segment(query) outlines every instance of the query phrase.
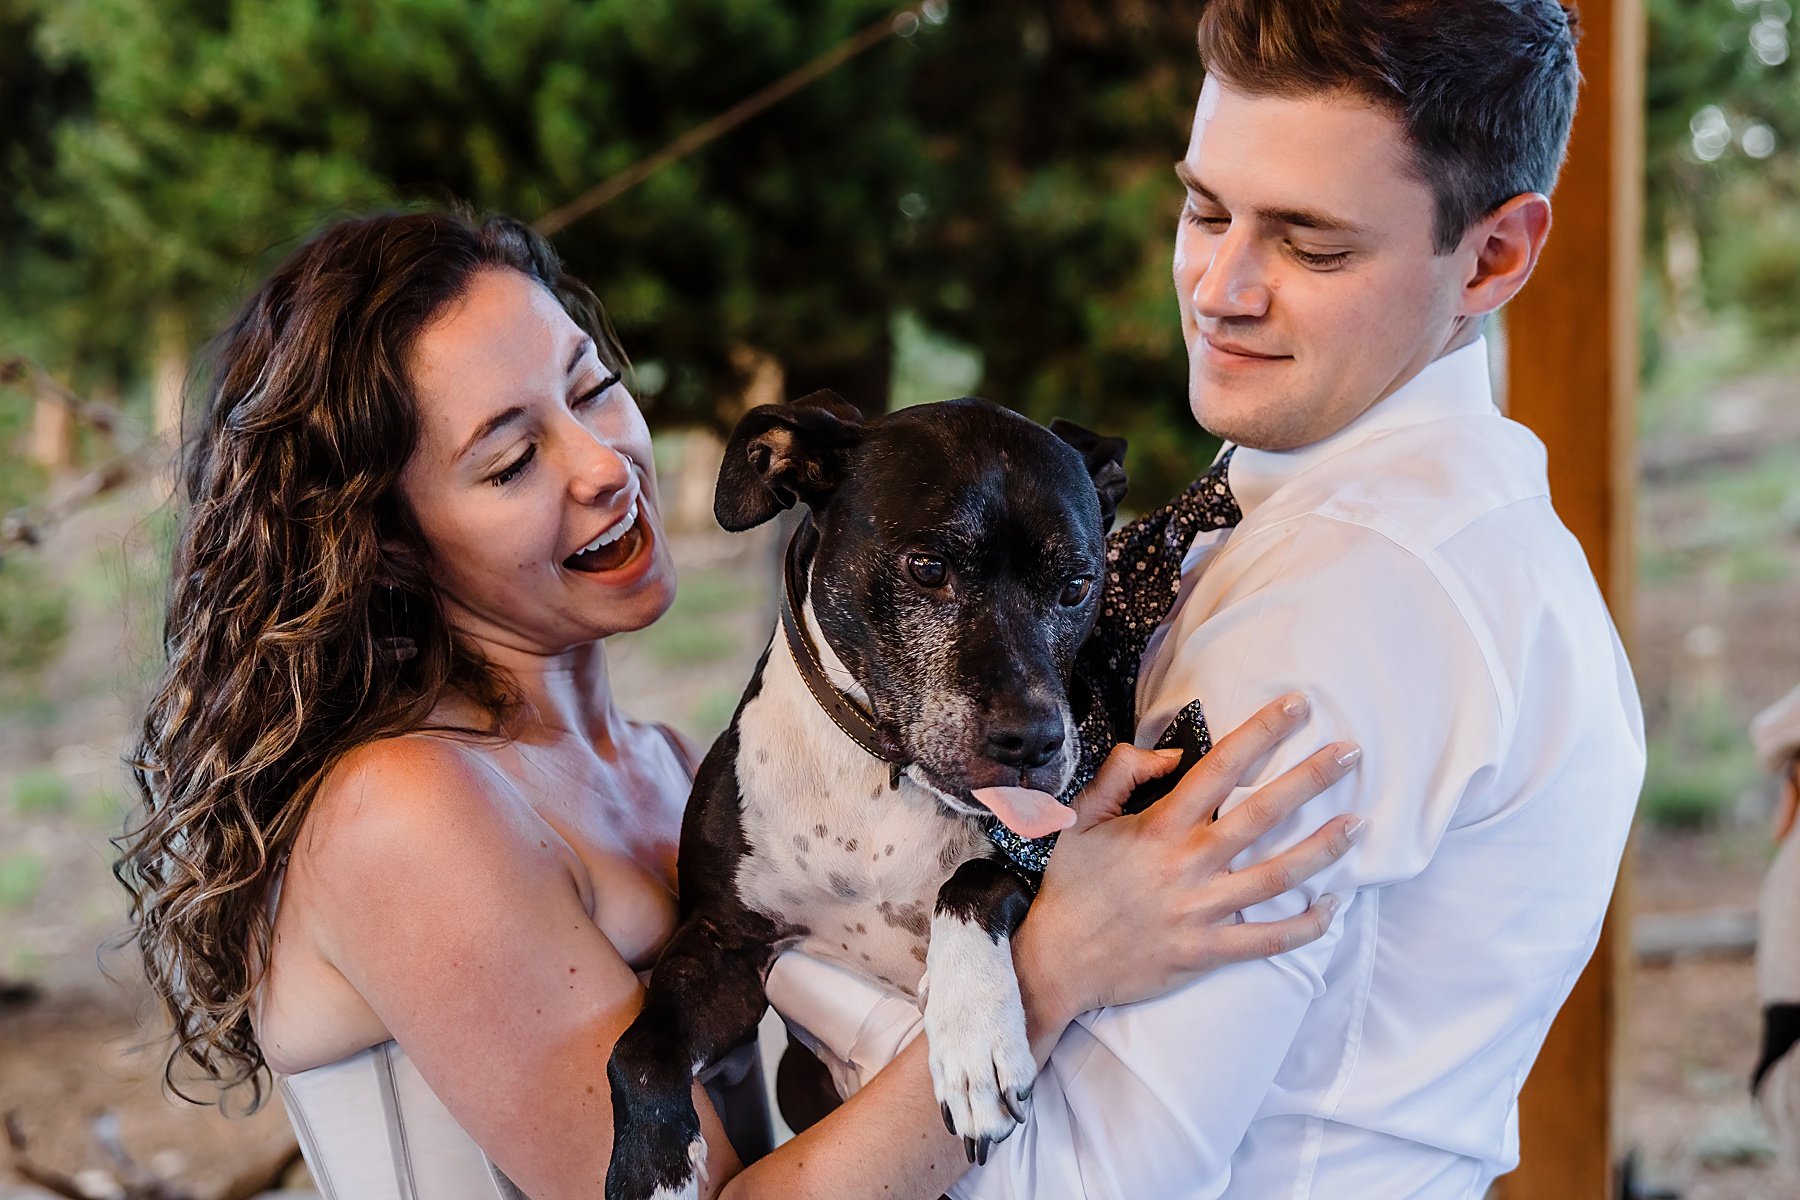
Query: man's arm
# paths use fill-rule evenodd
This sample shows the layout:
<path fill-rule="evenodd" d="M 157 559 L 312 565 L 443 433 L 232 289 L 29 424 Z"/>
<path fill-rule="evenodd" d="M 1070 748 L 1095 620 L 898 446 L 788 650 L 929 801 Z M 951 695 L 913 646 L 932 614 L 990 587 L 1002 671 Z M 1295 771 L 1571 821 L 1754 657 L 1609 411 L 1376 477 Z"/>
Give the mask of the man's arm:
<path fill-rule="evenodd" d="M 1497 760 L 1503 734 L 1491 679 L 1474 637 L 1423 564 L 1371 531 L 1314 518 L 1257 534 L 1272 544 L 1233 547 L 1211 565 L 1177 622 L 1141 705 L 1140 743 L 1152 742 L 1171 716 L 1199 696 L 1213 730 L 1228 729 L 1282 691 L 1303 691 L 1312 703 L 1308 723 L 1244 781 L 1226 807 L 1295 764 L 1306 747 L 1341 738 L 1366 747 L 1360 767 L 1239 856 L 1236 866 L 1267 860 L 1337 812 L 1365 816 L 1371 826 L 1350 854 L 1297 889 L 1242 914 L 1248 921 L 1287 917 L 1327 892 L 1341 896 L 1344 909 L 1325 938 L 1278 958 L 1232 965 L 1157 1000 L 1105 1010 L 1081 1019 L 1063 1036 L 1039 1082 L 1032 1120 L 957 1188 L 956 1196 L 991 1198 L 1040 1194 L 1217 1196 L 1229 1182 L 1231 1158 L 1266 1099 L 1346 932 L 1377 917 L 1367 890 L 1411 878 L 1427 865 L 1475 780 Z"/>

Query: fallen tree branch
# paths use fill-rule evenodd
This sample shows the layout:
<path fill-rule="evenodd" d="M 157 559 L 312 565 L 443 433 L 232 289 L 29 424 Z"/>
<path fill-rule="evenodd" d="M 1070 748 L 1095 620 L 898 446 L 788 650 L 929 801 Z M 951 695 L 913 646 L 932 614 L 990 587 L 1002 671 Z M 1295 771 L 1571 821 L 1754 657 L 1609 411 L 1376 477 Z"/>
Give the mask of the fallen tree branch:
<path fill-rule="evenodd" d="M 127 432 L 134 443 L 145 440 L 143 432 L 136 422 L 116 406 L 87 399 L 53 378 L 41 364 L 24 356 L 0 358 L 0 385 L 27 386 L 37 399 L 48 399 L 62 406 L 78 421 L 98 431 L 114 437 Z"/>
<path fill-rule="evenodd" d="M 4 1127 L 12 1169 L 22 1179 L 69 1200 L 92 1200 L 86 1193 L 78 1187 L 73 1177 L 61 1174 L 33 1163 L 27 1156 L 26 1140 L 16 1112 L 8 1111 L 4 1118 Z"/>
<path fill-rule="evenodd" d="M 110 1170 L 96 1172 L 105 1182 L 104 1192 L 121 1200 L 197 1200 L 193 1192 L 175 1181 L 141 1165 L 122 1144 L 118 1114 L 108 1109 L 95 1117 L 90 1127 L 90 1137 L 110 1164 Z M 30 1160 L 26 1140 L 17 1112 L 12 1110 L 3 1117 L 12 1170 L 24 1180 L 69 1200 L 94 1200 L 96 1180 L 84 1181 L 80 1175 L 67 1175 Z M 249 1200 L 277 1188 L 291 1169 L 303 1159 L 297 1145 L 292 1145 L 278 1158 L 245 1168 L 226 1183 L 216 1200 Z"/>
<path fill-rule="evenodd" d="M 300 1147 L 296 1143 L 287 1154 L 272 1163 L 246 1169 L 232 1180 L 220 1194 L 219 1200 L 250 1200 L 266 1192 L 277 1190 L 291 1170 L 304 1161 Z"/>
<path fill-rule="evenodd" d="M 1754 954 L 1758 938 L 1757 912 L 1740 909 L 1715 909 L 1686 913 L 1640 914 L 1632 921 L 1633 950 L 1639 962 L 1664 962 L 1694 956 L 1748 957 Z"/>
<path fill-rule="evenodd" d="M 77 479 L 46 504 L 16 510 L 0 519 L 0 553 L 8 545 L 37 546 L 42 544 L 50 528 L 95 499 L 147 476 L 157 469 L 166 452 L 162 442 L 150 441 L 105 463 Z"/>

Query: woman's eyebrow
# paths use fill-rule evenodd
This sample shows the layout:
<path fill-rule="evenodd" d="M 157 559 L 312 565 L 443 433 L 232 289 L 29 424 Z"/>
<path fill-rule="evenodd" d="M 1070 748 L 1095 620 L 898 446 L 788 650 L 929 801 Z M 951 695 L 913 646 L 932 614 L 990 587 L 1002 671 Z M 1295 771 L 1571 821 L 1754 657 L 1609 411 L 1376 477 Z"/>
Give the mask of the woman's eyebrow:
<path fill-rule="evenodd" d="M 525 416 L 526 410 L 525 406 L 515 405 L 495 413 L 484 421 L 453 455 L 452 461 L 460 460 L 485 438 Z M 575 345 L 565 368 L 565 374 L 572 374 L 588 352 L 594 349 L 594 343 L 591 337 L 584 336 Z"/>
<path fill-rule="evenodd" d="M 1257 219 L 1270 223 L 1354 236 L 1368 233 L 1366 228 L 1344 219 L 1308 210 L 1266 207 L 1257 207 L 1253 211 Z M 1184 159 L 1175 163 L 1175 173 L 1185 188 L 1215 205 L 1221 203 L 1216 195 L 1202 184 Z"/>
<path fill-rule="evenodd" d="M 581 340 L 577 342 L 565 368 L 565 374 L 572 374 L 578 365 L 588 352 L 594 348 L 593 338 L 584 336 Z"/>
<path fill-rule="evenodd" d="M 522 406 L 515 405 L 494 414 L 484 421 L 466 441 L 453 457 L 453 461 L 458 460 L 465 456 L 481 441 L 502 428 L 526 416 L 526 409 Z"/>

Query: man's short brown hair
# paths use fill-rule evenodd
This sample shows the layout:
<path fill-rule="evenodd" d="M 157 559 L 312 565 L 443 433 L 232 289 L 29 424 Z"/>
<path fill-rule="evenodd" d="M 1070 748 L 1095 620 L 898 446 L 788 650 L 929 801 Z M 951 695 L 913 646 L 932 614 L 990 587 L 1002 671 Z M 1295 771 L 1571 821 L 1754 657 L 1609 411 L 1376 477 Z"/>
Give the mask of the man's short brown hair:
<path fill-rule="evenodd" d="M 1234 90 L 1254 95 L 1304 96 L 1347 91 L 1391 111 L 1404 124 L 1417 171 L 1435 193 L 1434 243 L 1439 254 L 1451 251 L 1474 223 L 1520 192 L 1551 192 L 1564 157 L 1580 79 L 1575 56 L 1576 16 L 1555 0 L 1209 0 L 1200 19 L 1198 41 L 1203 67 Z"/>

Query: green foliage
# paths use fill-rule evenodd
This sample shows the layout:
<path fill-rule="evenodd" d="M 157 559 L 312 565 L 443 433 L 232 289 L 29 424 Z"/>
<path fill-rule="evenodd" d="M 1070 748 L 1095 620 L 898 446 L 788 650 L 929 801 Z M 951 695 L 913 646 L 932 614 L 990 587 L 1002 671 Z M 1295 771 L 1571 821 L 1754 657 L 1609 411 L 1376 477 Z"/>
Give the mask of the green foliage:
<path fill-rule="evenodd" d="M 1188 481 L 1209 458 L 1213 444 L 1195 425 L 1186 407 L 1184 353 L 1169 272 L 1170 251 L 1181 194 L 1169 167 L 1184 149 L 1201 72 L 1193 47 L 1195 11 L 1186 6 L 1013 1 L 956 7 L 943 35 L 924 47 L 923 83 L 915 100 L 922 122 L 933 131 L 934 173 L 918 191 L 925 202 L 913 233 L 914 306 L 923 323 L 979 353 L 985 369 L 979 392 L 1043 420 L 1058 414 L 1130 441 L 1134 497 L 1161 498 Z"/>
<path fill-rule="evenodd" d="M 1679 519 L 1653 524 L 1646 509 L 1639 526 L 1639 582 L 1651 588 L 1678 585 L 1700 577 L 1718 589 L 1782 583 L 1800 570 L 1800 449 L 1774 440 L 1752 458 L 1712 469 L 1680 487 Z M 1701 435 L 1708 424 L 1708 407 L 1718 402 L 1719 388 L 1707 382 L 1745 369 L 1738 360 L 1738 338 L 1692 356 L 1699 370 L 1683 366 L 1671 371 L 1647 392 L 1646 423 L 1663 440 Z"/>
<path fill-rule="evenodd" d="M 3 973 L 7 978 L 17 981 L 40 979 L 49 964 L 44 952 L 28 946 L 18 946 L 12 949 L 6 961 Z"/>
<path fill-rule="evenodd" d="M 660 665 L 671 668 L 704 666 L 725 661 L 741 648 L 741 638 L 732 630 L 716 621 L 687 615 L 672 610 L 668 617 L 640 634 L 652 658 Z"/>
<path fill-rule="evenodd" d="M 1647 274 L 1654 284 L 1649 303 L 1659 327 L 1673 302 L 1678 282 L 1668 268 L 1670 239 L 1687 230 L 1699 240 L 1702 298 L 1712 310 L 1742 309 L 1760 336 L 1781 341 L 1800 334 L 1800 305 L 1794 289 L 1800 278 L 1800 243 L 1790 228 L 1800 197 L 1800 66 L 1792 51 L 1800 36 L 1788 0 L 1649 0 L 1645 112 Z M 1658 361 L 1649 341 L 1647 363 Z"/>
<path fill-rule="evenodd" d="M 36 688 L 28 685 L 20 686 L 17 681 L 10 682 L 0 674 L 0 718 L 10 722 L 18 722 L 21 726 L 39 730 L 50 729 L 60 719 L 62 711 L 59 705 Z"/>
<path fill-rule="evenodd" d="M 744 573 L 727 569 L 707 568 L 683 573 L 679 580 L 675 602 L 663 619 L 632 636 L 632 645 L 641 646 L 653 661 L 664 668 L 693 668 L 725 663 L 745 651 L 745 635 L 735 620 L 747 602 L 763 604 L 762 596 L 747 592 Z"/>
<path fill-rule="evenodd" d="M 1168 278 L 1168 245 L 1178 194 L 1165 165 L 1180 153 L 1199 75 L 1190 8 L 1128 0 L 997 0 L 951 6 L 948 21 L 881 45 L 558 235 L 568 261 L 605 296 L 635 357 L 655 367 L 640 380 L 655 424 L 728 424 L 735 415 L 744 347 L 775 356 L 795 394 L 830 385 L 869 410 L 970 389 L 1043 418 L 1061 414 L 1130 439 L 1137 495 L 1156 498 L 1185 481 L 1212 451 L 1183 404 L 1183 356 Z M 0 189 L 14 200 L 0 216 L 0 345 L 32 349 L 74 378 L 141 379 L 157 339 L 196 343 L 282 251 L 330 217 L 379 205 L 455 201 L 533 218 L 632 164 L 890 11 L 886 0 L 492 0 L 395 0 L 377 5 L 301 0 L 14 0 L 0 10 Z M 1699 235 L 1707 302 L 1748 312 L 1760 337 L 1788 337 L 1800 326 L 1800 242 L 1760 219 L 1800 193 L 1800 95 L 1794 62 L 1769 48 L 1794 30 L 1787 0 L 1650 0 L 1646 102 L 1648 312 L 1670 304 L 1666 246 L 1677 229 Z M 923 345 L 966 355 L 942 382 L 913 354 Z M 1769 154 L 1755 158 L 1745 137 L 1759 126 L 1773 139 Z M 1696 140 L 1708 120 L 1727 131 L 1722 146 Z"/>
<path fill-rule="evenodd" d="M 1733 588 L 1783 583 L 1791 577 L 1793 570 L 1788 558 L 1779 548 L 1752 545 L 1734 548 L 1724 563 L 1726 585 Z"/>
<path fill-rule="evenodd" d="M 82 807 L 83 815 L 92 823 L 103 826 L 116 826 L 136 801 L 130 801 L 119 791 L 110 787 L 101 787 L 88 792 L 83 798 Z"/>
<path fill-rule="evenodd" d="M 9 674 L 25 675 L 39 670 L 59 654 L 70 625 L 69 592 L 53 580 L 35 558 L 15 553 L 0 559 L 0 679 Z"/>
<path fill-rule="evenodd" d="M 701 569 L 682 573 L 673 610 L 683 618 L 706 619 L 741 611 L 746 603 L 746 581 L 742 570 L 716 569 Z"/>
<path fill-rule="evenodd" d="M 1750 224 L 1748 234 L 1723 240 L 1716 272 L 1720 292 L 1742 308 L 1750 329 L 1766 344 L 1800 340 L 1800 209 Z"/>
<path fill-rule="evenodd" d="M 1698 829 L 1716 826 L 1742 792 L 1756 783 L 1757 773 L 1741 720 L 1719 696 L 1706 696 L 1681 700 L 1663 723 L 1662 731 L 1649 740 L 1647 772 L 1640 808 L 1645 819 L 1659 828 Z"/>
<path fill-rule="evenodd" d="M 47 479 L 45 471 L 37 463 L 28 461 L 22 451 L 33 417 L 33 401 L 22 390 L 0 388 L 0 515 L 25 506 L 42 496 Z"/>
<path fill-rule="evenodd" d="M 606 300 L 634 358 L 656 367 L 639 380 L 653 423 L 728 425 L 735 416 L 745 347 L 775 357 L 794 395 L 829 385 L 872 412 L 889 406 L 896 363 L 913 378 L 920 364 L 894 341 L 963 348 L 943 391 L 976 391 L 1042 418 L 1062 414 L 1134 440 L 1133 471 L 1148 496 L 1184 483 L 1210 451 L 1182 404 L 1183 354 L 1168 279 L 1168 245 L 1178 193 L 1165 165 L 1180 153 L 1199 75 L 1190 12 L 1129 2 L 1005 0 L 951 7 L 948 21 L 887 42 L 560 233 L 559 249 Z M 0 135 L 20 172 L 11 242 L 20 268 L 0 283 L 0 340 L 141 378 L 157 341 L 195 343 L 282 251 L 330 217 L 375 206 L 453 200 L 533 218 L 630 165 L 891 11 L 890 0 L 494 0 L 400 0 L 373 6 L 302 0 L 17 0 L 10 27 L 31 120 Z M 924 398 L 941 382 L 926 369 L 902 401 Z"/>
<path fill-rule="evenodd" d="M 893 322 L 894 369 L 889 408 L 894 409 L 971 394 L 975 391 L 982 377 L 982 363 L 979 354 L 925 327 L 912 312 L 901 312 Z"/>
<path fill-rule="evenodd" d="M 94 339 L 129 345 L 143 341 L 138 313 L 168 313 L 195 332 L 215 325 L 244 285 L 301 235 L 335 215 L 382 205 L 459 200 L 531 219 L 647 155 L 878 17 L 888 6 L 875 0 L 806 0 L 784 5 L 666 0 L 400 0 L 373 6 L 282 0 L 220 5 L 209 0 L 71 0 L 39 9 L 34 44 L 44 65 L 86 79 L 92 100 L 60 115 L 53 128 L 54 165 L 39 193 L 22 201 L 40 241 L 55 244 L 86 286 L 52 309 Z M 921 140 L 900 114 L 909 46 L 886 46 L 707 150 L 677 164 L 557 239 L 571 265 L 607 298 L 634 355 L 678 364 L 658 401 L 663 419 L 723 421 L 738 382 L 730 351 L 742 344 L 774 351 L 795 372 L 838 370 L 873 356 L 885 365 L 894 208 Z"/>
<path fill-rule="evenodd" d="M 1778 520 L 1785 509 L 1800 501 L 1800 449 L 1789 446 L 1777 445 L 1737 470 L 1721 474 L 1707 482 L 1706 491 L 1710 500 L 1722 510 L 1744 519 Z M 1755 533 L 1779 534 L 1780 530 L 1765 527 Z"/>
<path fill-rule="evenodd" d="M 1638 405 L 1639 437 L 1647 442 L 1670 437 L 1688 438 L 1704 434 L 1709 428 L 1712 407 L 1720 382 L 1768 364 L 1766 354 L 1754 342 L 1745 321 L 1736 314 L 1724 314 L 1700 335 L 1685 342 L 1666 358 L 1666 364 L 1646 381 Z"/>
<path fill-rule="evenodd" d="M 42 857 L 32 852 L 19 852 L 0 859 L 0 910 L 27 908 L 35 900 L 41 888 L 46 871 L 46 864 Z"/>
<path fill-rule="evenodd" d="M 686 728 L 693 732 L 699 744 L 705 747 L 728 724 L 742 695 L 742 686 L 726 685 L 711 689 L 694 702 L 688 713 Z"/>
<path fill-rule="evenodd" d="M 11 808 L 21 817 L 38 817 L 62 814 L 69 811 L 75 799 L 74 791 L 60 772 L 49 766 L 38 766 L 24 771 L 13 780 L 10 791 Z"/>

